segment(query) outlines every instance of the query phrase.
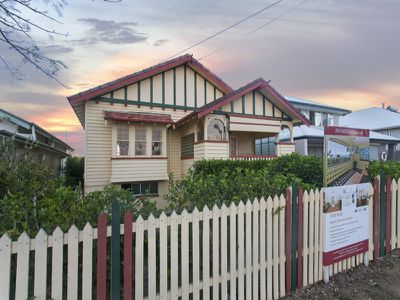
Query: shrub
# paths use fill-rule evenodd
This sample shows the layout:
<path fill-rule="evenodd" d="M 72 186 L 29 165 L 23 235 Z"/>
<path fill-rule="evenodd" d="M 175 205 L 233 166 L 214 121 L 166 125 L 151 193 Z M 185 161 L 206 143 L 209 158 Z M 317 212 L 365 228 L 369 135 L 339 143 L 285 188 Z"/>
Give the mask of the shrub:
<path fill-rule="evenodd" d="M 157 213 L 156 204 L 148 199 L 135 198 L 128 191 L 112 186 L 107 187 L 101 191 L 96 191 L 84 196 L 79 185 L 75 188 L 65 185 L 64 181 L 54 177 L 51 171 L 40 161 L 32 159 L 29 150 L 35 145 L 27 145 L 25 149 L 17 152 L 12 140 L 0 143 L 0 236 L 6 232 L 13 237 L 18 237 L 24 230 L 33 238 L 41 227 L 50 234 L 57 225 L 66 232 L 73 223 L 81 229 L 88 222 L 96 227 L 98 215 L 103 212 L 110 214 L 110 209 L 113 199 L 119 199 L 122 213 L 127 209 L 131 210 L 135 217 L 141 214 L 145 217 L 152 213 Z"/>
<path fill-rule="evenodd" d="M 369 178 L 371 182 L 374 180 L 374 177 L 380 175 L 382 171 L 385 175 L 389 175 L 392 179 L 396 179 L 400 178 L 400 162 L 394 161 L 371 161 L 369 164 L 368 168 L 368 172 Z"/>
<path fill-rule="evenodd" d="M 284 193 L 286 188 L 294 181 L 305 189 L 318 188 L 322 186 L 322 160 L 315 157 L 306 157 L 296 154 L 292 154 L 276 158 L 273 160 L 239 161 L 229 160 L 203 160 L 195 162 L 188 175 L 178 181 L 170 174 L 169 190 L 165 198 L 169 203 L 171 208 L 179 210 L 186 208 L 191 209 L 195 206 L 201 208 L 205 205 L 211 207 L 215 204 L 220 205 L 224 202 L 227 206 L 233 201 L 237 203 L 242 200 L 271 196 L 278 194 Z"/>

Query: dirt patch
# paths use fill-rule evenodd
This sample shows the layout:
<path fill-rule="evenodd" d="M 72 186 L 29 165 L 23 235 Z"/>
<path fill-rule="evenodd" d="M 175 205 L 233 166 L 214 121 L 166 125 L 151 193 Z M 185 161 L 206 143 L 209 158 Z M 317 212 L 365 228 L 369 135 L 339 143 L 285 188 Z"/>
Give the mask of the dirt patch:
<path fill-rule="evenodd" d="M 386 299 L 400 299 L 400 249 L 394 251 L 388 255 L 375 261 L 370 263 L 369 268 L 362 265 L 338 274 L 330 278 L 330 281 L 327 285 L 322 282 L 317 283 L 309 287 L 302 289 L 291 295 L 284 298 L 285 299 L 336 299 L 340 300 L 355 299 L 377 299 L 381 300 Z"/>

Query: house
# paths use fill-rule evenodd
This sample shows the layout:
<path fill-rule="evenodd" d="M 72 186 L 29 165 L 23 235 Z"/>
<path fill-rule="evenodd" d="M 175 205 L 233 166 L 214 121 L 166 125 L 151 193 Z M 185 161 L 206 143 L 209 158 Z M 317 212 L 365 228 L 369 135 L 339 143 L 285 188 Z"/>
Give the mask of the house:
<path fill-rule="evenodd" d="M 64 159 L 72 154 L 73 148 L 64 142 L 34 123 L 25 120 L 13 114 L 2 109 L 0 109 L 0 141 L 8 137 L 13 137 L 15 141 L 17 150 L 24 148 L 27 142 L 32 143 L 37 146 L 30 150 L 33 157 L 40 160 L 53 171 L 55 175 L 59 176 L 63 174 Z"/>
<path fill-rule="evenodd" d="M 168 174 L 172 172 L 177 180 L 186 174 L 194 161 L 204 159 L 269 159 L 274 156 L 255 155 L 255 140 L 267 137 L 277 137 L 284 127 L 292 133 L 294 125 L 309 124 L 309 120 L 300 113 L 266 81 L 260 78 L 237 89 L 231 87 L 190 55 L 184 55 L 67 98 L 85 130 L 86 155 L 85 162 L 85 191 L 89 192 L 113 183 L 130 190 L 135 194 L 151 193 L 161 195 L 166 194 L 168 187 Z M 274 144 L 276 156 L 294 152 L 294 145 L 291 138 L 288 142 Z"/>
<path fill-rule="evenodd" d="M 376 107 L 372 107 L 352 112 L 342 118 L 341 119 L 341 126 L 363 128 L 372 130 L 376 132 L 396 138 L 400 138 L 400 114 L 395 111 L 388 109 Z M 384 148 L 377 145 L 371 145 L 370 150 L 370 155 L 375 158 L 381 156 L 382 152 L 386 152 L 392 159 L 400 160 L 400 144 L 398 144 L 393 147 Z"/>
<path fill-rule="evenodd" d="M 350 110 L 344 109 L 315 102 L 309 100 L 291 97 L 285 97 L 288 102 L 290 103 L 307 118 L 310 120 L 310 125 L 319 127 L 324 126 L 339 126 L 339 118 L 351 112 Z M 296 152 L 305 155 L 314 155 L 322 157 L 323 148 L 321 143 L 319 140 L 315 140 L 311 137 L 303 136 L 298 136 L 299 132 L 295 129 L 294 136 L 294 142 L 296 146 Z M 256 145 L 257 154 L 271 155 L 275 155 L 275 144 L 276 140 L 275 137 L 270 137 L 257 140 Z M 290 139 L 288 131 L 284 130 L 280 136 L 281 141 L 287 141 Z M 305 126 L 304 126 L 304 130 L 313 130 Z"/>
<path fill-rule="evenodd" d="M 394 151 L 400 142 L 400 138 L 388 135 L 386 130 L 378 130 L 374 131 L 375 127 L 368 124 L 376 124 L 377 120 L 381 119 L 378 114 L 374 111 L 369 110 L 370 114 L 363 119 L 363 122 L 359 122 L 355 116 L 359 115 L 358 112 L 352 112 L 348 110 L 318 103 L 313 101 L 289 97 L 286 97 L 291 104 L 297 109 L 301 111 L 304 115 L 310 118 L 311 126 L 299 126 L 294 128 L 293 136 L 296 152 L 305 155 L 312 155 L 323 158 L 323 150 L 324 126 L 336 126 L 357 128 L 366 129 L 370 129 L 370 138 L 369 157 L 373 160 L 381 160 L 381 153 L 387 153 L 387 159 L 395 159 Z M 288 134 L 284 132 L 281 136 L 281 140 L 286 141 L 290 140 Z M 389 126 L 393 123 L 388 120 L 383 121 L 384 126 Z M 386 111 L 391 114 L 396 114 L 392 112 Z"/>

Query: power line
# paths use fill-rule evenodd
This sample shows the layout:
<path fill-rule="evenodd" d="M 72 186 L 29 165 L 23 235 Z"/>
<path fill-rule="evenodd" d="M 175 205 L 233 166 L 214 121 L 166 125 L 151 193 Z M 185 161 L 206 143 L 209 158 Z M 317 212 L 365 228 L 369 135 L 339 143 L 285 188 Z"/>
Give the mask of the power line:
<path fill-rule="evenodd" d="M 213 38 L 240 24 L 257 15 L 265 11 L 283 1 L 284 0 L 279 0 L 259 10 L 252 14 L 221 30 L 208 37 L 177 53 L 167 58 L 166 60 L 168 60 L 189 50 Z"/>
<path fill-rule="evenodd" d="M 276 21 L 281 18 L 281 17 L 294 10 L 309 1 L 305 0 L 292 7 L 276 17 L 265 23 L 253 30 L 247 33 L 225 45 L 209 53 L 198 59 L 198 61 L 199 61 L 213 55 L 218 52 L 224 49 L 237 42 L 237 41 L 247 37 L 256 32 Z"/>

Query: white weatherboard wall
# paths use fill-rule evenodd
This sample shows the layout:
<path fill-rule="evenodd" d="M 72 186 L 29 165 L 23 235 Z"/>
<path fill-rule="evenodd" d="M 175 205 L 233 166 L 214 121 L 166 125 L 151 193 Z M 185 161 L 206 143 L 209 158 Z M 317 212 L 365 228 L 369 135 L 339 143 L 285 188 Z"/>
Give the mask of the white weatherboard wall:
<path fill-rule="evenodd" d="M 194 160 L 207 159 L 225 159 L 229 157 L 229 143 L 227 142 L 218 142 L 206 141 L 204 142 L 200 142 L 195 144 L 194 147 Z"/>
<path fill-rule="evenodd" d="M 113 159 L 111 164 L 112 168 L 111 183 L 131 182 L 136 181 L 159 180 L 168 180 L 167 165 L 167 159 Z"/>
<path fill-rule="evenodd" d="M 277 144 L 277 150 L 276 154 L 279 156 L 290 154 L 294 152 L 295 152 L 295 145 L 292 143 L 281 143 Z"/>
<path fill-rule="evenodd" d="M 265 133 L 279 133 L 281 130 L 281 122 L 274 120 L 268 120 L 255 118 L 251 118 L 231 116 L 229 124 L 229 130 L 232 131 L 258 132 Z"/>
<path fill-rule="evenodd" d="M 113 145 L 112 140 L 112 122 L 104 120 L 104 111 L 140 112 L 149 113 L 158 113 L 170 115 L 173 121 L 177 121 L 189 113 L 190 111 L 168 109 L 156 108 L 152 108 L 145 106 L 129 105 L 126 108 L 124 104 L 111 104 L 103 102 L 88 101 L 86 104 L 85 133 L 86 148 L 85 165 L 85 192 L 89 192 L 103 188 L 111 182 L 112 169 L 112 165 L 111 161 Z M 176 156 L 176 150 L 179 150 L 178 155 L 180 155 L 180 136 L 179 138 L 179 149 L 172 149 L 176 147 L 173 142 L 167 150 L 168 155 Z M 167 140 L 171 134 L 168 132 Z M 173 164 L 169 165 L 173 169 Z M 178 168 L 180 174 L 180 165 Z"/>

